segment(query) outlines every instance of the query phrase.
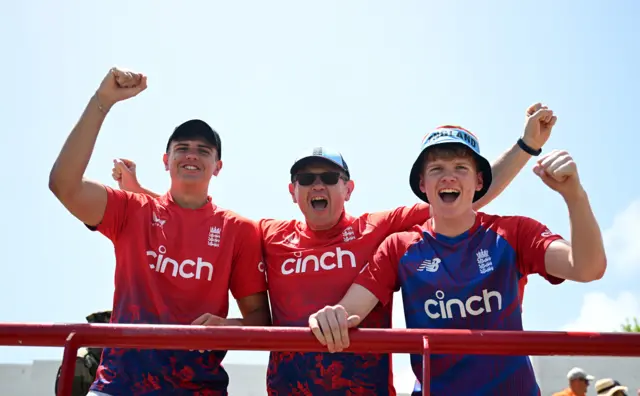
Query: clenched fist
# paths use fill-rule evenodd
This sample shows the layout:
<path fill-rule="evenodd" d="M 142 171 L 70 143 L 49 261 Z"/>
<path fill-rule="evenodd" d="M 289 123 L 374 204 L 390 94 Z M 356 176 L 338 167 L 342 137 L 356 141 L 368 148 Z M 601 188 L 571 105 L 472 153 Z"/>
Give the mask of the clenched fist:
<path fill-rule="evenodd" d="M 549 138 L 553 127 L 557 120 L 557 118 L 552 111 L 546 106 L 540 103 L 536 103 L 527 109 L 525 117 L 525 130 L 523 138 L 524 142 L 533 149 L 536 150 L 542 148 Z"/>
<path fill-rule="evenodd" d="M 136 172 L 136 163 L 127 159 L 115 159 L 113 162 L 112 175 L 113 179 L 118 183 L 120 189 L 125 191 L 136 192 L 140 191 L 140 185 L 137 179 Z"/>
<path fill-rule="evenodd" d="M 562 195 L 566 199 L 582 191 L 582 187 L 579 178 L 576 164 L 571 156 L 567 151 L 561 150 L 554 150 L 538 160 L 533 170 L 542 180 L 545 184 Z"/>
<path fill-rule="evenodd" d="M 96 92 L 96 95 L 101 105 L 107 110 L 111 108 L 117 102 L 128 99 L 137 95 L 147 88 L 147 77 L 140 73 L 114 67 L 107 73 Z"/>

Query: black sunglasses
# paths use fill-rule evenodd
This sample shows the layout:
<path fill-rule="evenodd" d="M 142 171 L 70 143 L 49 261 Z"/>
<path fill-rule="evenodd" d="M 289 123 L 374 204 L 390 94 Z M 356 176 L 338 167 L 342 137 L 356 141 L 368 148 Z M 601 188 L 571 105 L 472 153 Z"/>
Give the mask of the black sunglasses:
<path fill-rule="evenodd" d="M 315 173 L 299 173 L 294 176 L 294 181 L 297 181 L 299 185 L 304 186 L 309 186 L 313 184 L 317 179 L 319 177 L 322 183 L 326 185 L 336 185 L 341 178 L 346 181 L 349 180 L 338 172 L 324 172 L 319 174 Z"/>

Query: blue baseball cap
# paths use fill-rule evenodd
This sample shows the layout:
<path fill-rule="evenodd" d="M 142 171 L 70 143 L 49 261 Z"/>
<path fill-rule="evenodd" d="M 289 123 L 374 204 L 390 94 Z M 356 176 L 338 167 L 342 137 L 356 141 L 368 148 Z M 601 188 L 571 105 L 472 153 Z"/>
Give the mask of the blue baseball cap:
<path fill-rule="evenodd" d="M 302 168 L 314 162 L 322 161 L 336 166 L 344 172 L 349 179 L 350 177 L 349 169 L 342 155 L 337 151 L 322 147 L 317 147 L 304 151 L 296 160 L 289 171 L 292 177 Z"/>
<path fill-rule="evenodd" d="M 492 182 L 492 178 L 491 165 L 480 153 L 479 143 L 477 137 L 469 131 L 463 128 L 455 126 L 441 126 L 425 135 L 422 141 L 420 152 L 412 167 L 409 180 L 412 191 L 423 201 L 428 202 L 427 195 L 420 190 L 420 176 L 423 171 L 424 161 L 426 157 L 425 153 L 430 148 L 438 145 L 447 144 L 459 144 L 469 148 L 472 152 L 478 164 L 478 171 L 482 172 L 483 182 L 483 188 L 475 193 L 473 201 L 476 201 L 486 194 Z"/>

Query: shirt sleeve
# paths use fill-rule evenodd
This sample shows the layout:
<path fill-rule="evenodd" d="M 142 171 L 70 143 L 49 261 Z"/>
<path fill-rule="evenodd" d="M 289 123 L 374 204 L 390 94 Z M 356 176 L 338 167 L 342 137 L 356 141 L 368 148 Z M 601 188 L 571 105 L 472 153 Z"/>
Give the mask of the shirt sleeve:
<path fill-rule="evenodd" d="M 398 268 L 401 248 L 399 239 L 397 234 L 393 234 L 385 239 L 365 265 L 356 279 L 354 283 L 363 286 L 376 296 L 380 302 L 384 305 L 388 304 L 391 300 L 393 293 L 399 290 L 398 273 Z"/>
<path fill-rule="evenodd" d="M 377 227 L 382 228 L 387 235 L 395 233 L 409 230 L 412 226 L 424 224 L 430 217 L 430 205 L 425 203 L 421 203 L 411 206 L 403 206 L 393 210 L 375 213 L 371 214 L 369 221 Z"/>
<path fill-rule="evenodd" d="M 534 274 L 539 274 L 552 284 L 561 284 L 564 280 L 548 274 L 545 265 L 545 253 L 550 244 L 554 241 L 563 239 L 561 236 L 550 231 L 548 227 L 533 219 L 526 217 L 519 217 L 517 224 L 517 260 L 519 269 L 523 276 Z"/>
<path fill-rule="evenodd" d="M 125 226 L 128 216 L 142 207 L 141 197 L 137 194 L 126 191 L 114 189 L 108 186 L 104 186 L 107 193 L 107 203 L 101 223 L 94 227 L 87 225 L 90 230 L 99 232 L 108 238 L 115 243 Z"/>
<path fill-rule="evenodd" d="M 267 290 L 265 271 L 265 265 L 263 259 L 261 233 L 257 223 L 248 219 L 244 219 L 239 223 L 237 241 L 234 247 L 234 252 L 233 267 L 230 280 L 230 290 L 235 299 L 240 299 L 258 293 L 263 292 Z"/>

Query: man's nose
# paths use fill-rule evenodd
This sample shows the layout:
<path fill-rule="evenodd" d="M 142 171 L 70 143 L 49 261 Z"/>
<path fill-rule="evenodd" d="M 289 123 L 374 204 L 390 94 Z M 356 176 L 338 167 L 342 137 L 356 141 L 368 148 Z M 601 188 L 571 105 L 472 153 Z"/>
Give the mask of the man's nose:
<path fill-rule="evenodd" d="M 196 152 L 194 151 L 189 151 L 186 156 L 186 158 L 190 160 L 194 160 L 198 159 L 198 156 Z"/>

